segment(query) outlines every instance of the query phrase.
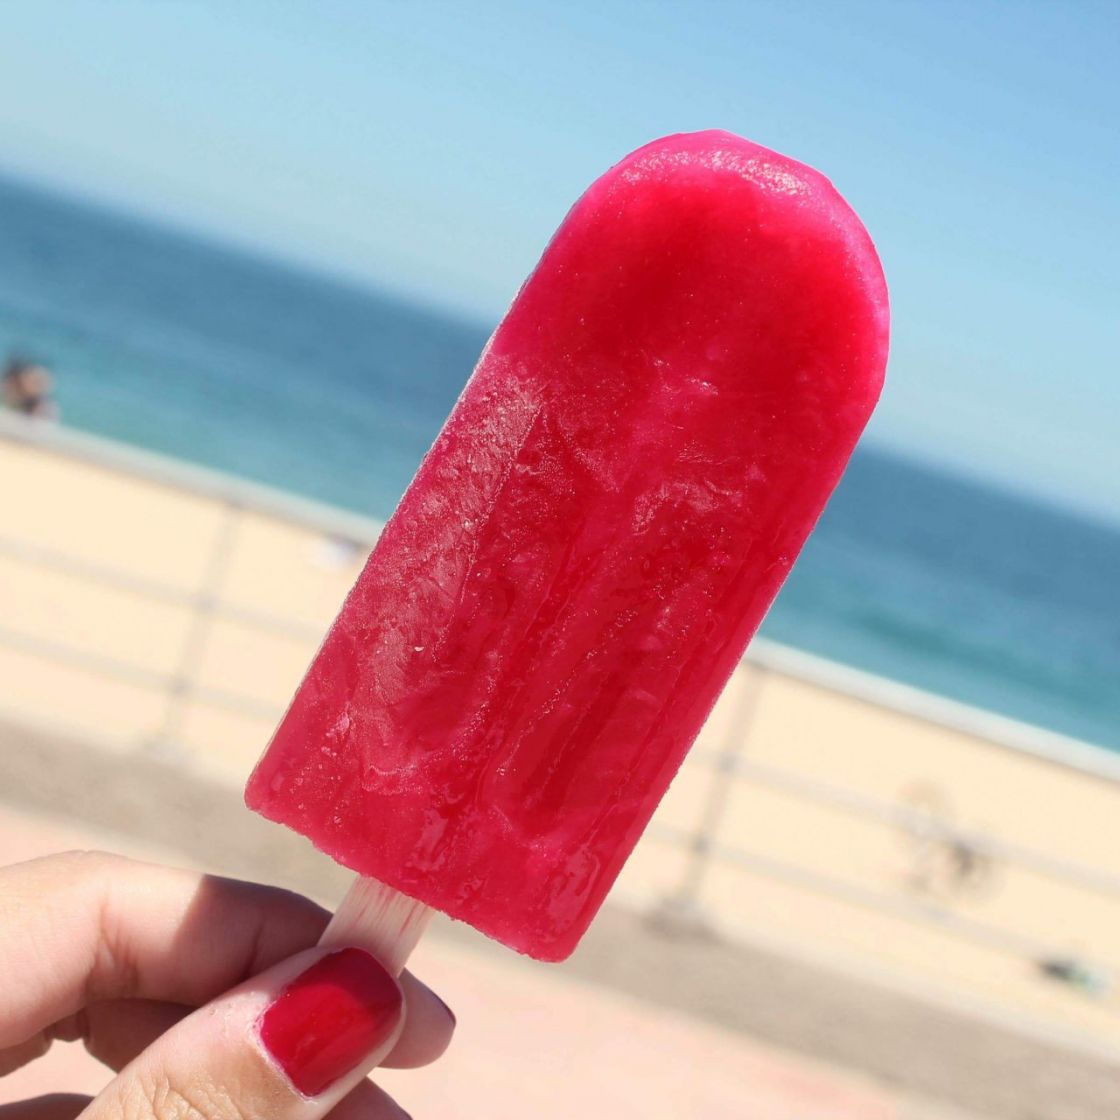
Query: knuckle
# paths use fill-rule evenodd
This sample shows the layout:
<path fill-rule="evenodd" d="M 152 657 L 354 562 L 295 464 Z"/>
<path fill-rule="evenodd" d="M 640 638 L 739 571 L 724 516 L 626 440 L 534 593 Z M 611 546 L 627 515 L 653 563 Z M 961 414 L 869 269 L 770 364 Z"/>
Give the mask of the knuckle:
<path fill-rule="evenodd" d="M 28 875 L 34 880 L 56 888 L 63 884 L 73 890 L 100 883 L 108 875 L 112 875 L 125 860 L 105 851 L 72 849 L 40 857 L 24 865 Z"/>
<path fill-rule="evenodd" d="M 193 1093 L 184 1093 L 181 1087 L 161 1069 L 155 1072 L 141 1074 L 131 1081 L 122 1103 L 121 1120 L 203 1120 L 205 1113 L 199 1109 L 193 1100 Z"/>
<path fill-rule="evenodd" d="M 106 894 L 101 897 L 98 909 L 98 933 L 95 953 L 87 974 L 84 995 L 87 1004 L 112 996 L 129 998 L 141 991 L 141 970 L 139 962 L 130 948 L 129 939 L 122 934 L 118 917 L 109 903 L 110 895 Z"/>
<path fill-rule="evenodd" d="M 163 1069 L 136 1076 L 120 1110 L 121 1120 L 257 1120 L 242 1109 L 235 1098 L 221 1085 L 207 1078 L 204 1073 L 187 1080 L 177 1078 Z"/>
<path fill-rule="evenodd" d="M 55 863 L 79 878 L 84 878 L 109 873 L 128 862 L 124 857 L 105 851 L 96 849 L 71 849 L 49 857 Z"/>

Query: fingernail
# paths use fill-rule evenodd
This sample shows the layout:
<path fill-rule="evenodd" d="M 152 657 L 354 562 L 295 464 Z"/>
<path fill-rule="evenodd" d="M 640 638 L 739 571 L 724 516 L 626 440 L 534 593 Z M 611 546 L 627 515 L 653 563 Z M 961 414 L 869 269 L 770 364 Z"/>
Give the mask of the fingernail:
<path fill-rule="evenodd" d="M 324 957 L 297 978 L 268 1006 L 259 1020 L 258 1033 L 265 1048 L 301 1095 L 315 1097 L 344 1075 L 353 1070 L 389 1039 L 401 1015 L 402 997 L 397 982 L 371 954 L 350 947 Z"/>

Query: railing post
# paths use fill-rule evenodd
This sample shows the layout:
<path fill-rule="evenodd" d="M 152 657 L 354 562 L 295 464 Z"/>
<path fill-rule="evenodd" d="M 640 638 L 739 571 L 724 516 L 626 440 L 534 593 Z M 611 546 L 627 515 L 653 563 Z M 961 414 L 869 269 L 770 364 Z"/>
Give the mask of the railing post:
<path fill-rule="evenodd" d="M 197 680 L 197 676 L 209 637 L 221 589 L 232 555 L 235 532 L 243 511 L 239 503 L 228 498 L 224 503 L 224 515 L 218 529 L 202 579 L 192 600 L 193 614 L 176 666 L 166 688 L 167 701 L 161 725 L 147 745 L 154 753 L 173 754 L 181 748 L 183 726 Z"/>
<path fill-rule="evenodd" d="M 663 931 L 678 935 L 711 936 L 711 925 L 701 901 L 701 894 L 719 832 L 723 823 L 738 762 L 747 740 L 767 670 L 760 665 L 742 661 L 735 674 L 744 674 L 731 730 L 712 767 L 712 778 L 696 829 L 688 839 L 686 864 L 677 887 L 658 904 L 650 914 L 650 920 Z"/>

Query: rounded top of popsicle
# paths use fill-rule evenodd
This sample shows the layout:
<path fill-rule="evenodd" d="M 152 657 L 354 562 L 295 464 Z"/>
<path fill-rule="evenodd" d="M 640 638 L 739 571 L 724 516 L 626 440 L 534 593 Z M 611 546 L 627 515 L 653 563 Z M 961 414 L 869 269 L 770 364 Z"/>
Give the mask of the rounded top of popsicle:
<path fill-rule="evenodd" d="M 518 296 L 519 315 L 507 317 L 491 341 L 488 356 L 497 361 L 549 343 L 557 362 L 598 395 L 609 369 L 691 370 L 719 388 L 724 408 L 748 408 L 759 393 L 776 393 L 806 403 L 823 424 L 838 411 L 868 417 L 881 391 L 888 347 L 889 308 L 886 284 L 875 247 L 857 215 L 825 176 L 800 162 L 721 129 L 664 136 L 633 151 L 595 180 L 568 212 Z"/>
<path fill-rule="evenodd" d="M 760 192 L 785 199 L 796 199 L 845 227 L 851 226 L 872 249 L 869 236 L 856 214 L 827 177 L 809 165 L 725 130 L 711 129 L 693 132 L 671 134 L 651 141 L 631 152 L 606 172 L 591 189 L 620 175 L 624 178 L 664 176 L 683 182 L 692 168 L 700 175 L 722 172 L 738 177 L 754 185 Z"/>
<path fill-rule="evenodd" d="M 850 255 L 853 273 L 859 277 L 872 306 L 877 313 L 885 347 L 889 321 L 889 301 L 887 287 L 878 253 L 862 221 L 829 179 L 815 168 L 725 130 L 712 129 L 667 135 L 654 140 L 632 151 L 597 180 L 580 200 L 592 198 L 599 192 L 613 192 L 628 185 L 655 180 L 671 181 L 677 191 L 687 191 L 690 185 L 701 193 L 710 193 L 716 183 L 725 184 L 727 178 L 738 178 L 752 190 L 760 204 L 769 202 L 776 216 L 797 209 L 805 222 L 815 222 L 817 235 L 842 242 Z M 778 233 L 789 241 L 789 227 L 783 222 Z"/>

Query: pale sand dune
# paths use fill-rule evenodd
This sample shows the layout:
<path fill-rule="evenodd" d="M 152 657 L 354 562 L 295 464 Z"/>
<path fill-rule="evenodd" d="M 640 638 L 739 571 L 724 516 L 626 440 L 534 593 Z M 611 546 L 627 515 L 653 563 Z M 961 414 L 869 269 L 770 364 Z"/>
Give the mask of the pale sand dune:
<path fill-rule="evenodd" d="M 1067 952 L 1120 976 L 1120 786 L 1104 755 L 945 707 L 932 720 L 909 693 L 765 649 L 740 670 L 615 889 L 615 899 L 647 911 L 678 895 L 691 862 L 678 834 L 692 834 L 720 799 L 725 802 L 711 828 L 710 845 L 740 853 L 741 865 L 721 858 L 709 863 L 691 901 L 708 923 L 729 938 L 769 945 L 1037 1027 L 1120 1048 L 1120 999 L 1115 992 L 1095 996 L 1043 978 L 1029 958 L 1041 951 Z M 7 488 L 0 525 L 0 715 L 74 735 L 119 752 L 163 750 L 197 773 L 241 784 L 361 564 L 361 550 L 338 549 L 319 528 L 257 508 L 253 491 L 242 492 L 236 504 L 90 461 L 104 453 L 64 436 L 49 448 L 0 439 L 0 477 L 20 480 Z M 946 843 L 923 843 L 903 822 L 914 806 L 986 843 L 1030 850 L 1024 858 L 982 860 L 974 885 L 957 881 Z M 995 740 L 1020 736 L 1028 747 L 1086 760 L 1087 770 L 1061 764 Z M 727 754 L 759 770 L 732 776 L 711 764 Z M 346 530 L 361 537 L 363 526 L 351 517 Z M 968 937 L 948 923 L 965 919 Z"/>

